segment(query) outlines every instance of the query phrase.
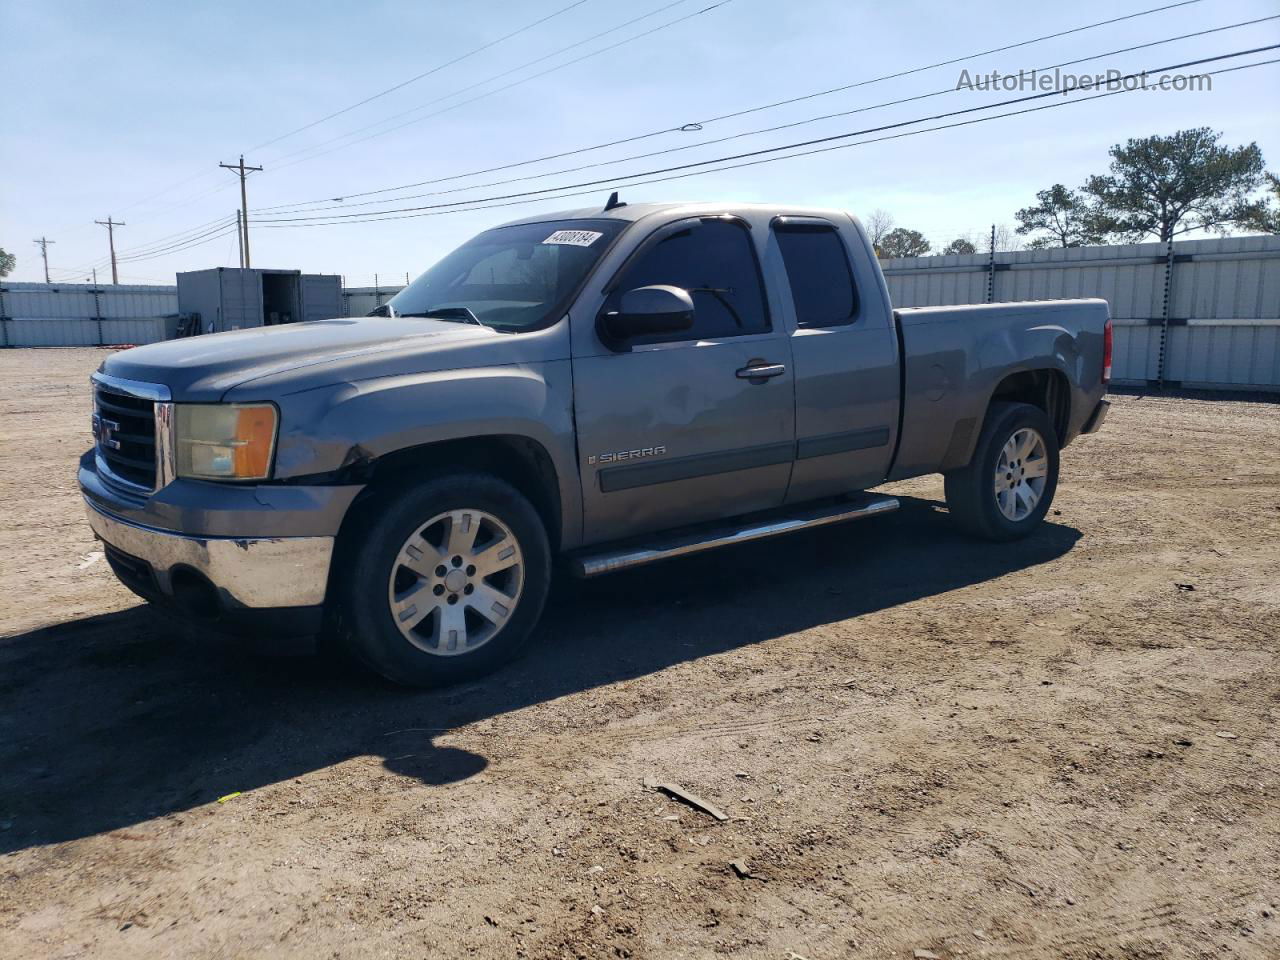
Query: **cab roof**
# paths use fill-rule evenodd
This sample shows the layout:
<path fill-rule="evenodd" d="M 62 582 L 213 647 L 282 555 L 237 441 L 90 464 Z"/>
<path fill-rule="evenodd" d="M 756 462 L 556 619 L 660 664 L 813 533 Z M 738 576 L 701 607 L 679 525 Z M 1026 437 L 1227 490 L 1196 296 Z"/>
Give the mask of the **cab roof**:
<path fill-rule="evenodd" d="M 607 210 L 602 205 L 572 210 L 544 213 L 501 224 L 507 226 L 576 219 L 613 219 L 634 222 L 652 215 L 662 214 L 668 217 L 685 215 L 692 216 L 715 214 L 740 215 L 809 216 L 827 218 L 850 216 L 847 212 L 839 209 L 735 202 L 643 203 L 624 203 Z"/>

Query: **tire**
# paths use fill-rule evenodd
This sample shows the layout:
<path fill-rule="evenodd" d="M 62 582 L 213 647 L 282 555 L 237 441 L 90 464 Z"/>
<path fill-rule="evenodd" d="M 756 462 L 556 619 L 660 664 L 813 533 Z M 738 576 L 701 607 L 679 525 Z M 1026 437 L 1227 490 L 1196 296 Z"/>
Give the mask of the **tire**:
<path fill-rule="evenodd" d="M 1009 541 L 1027 536 L 1041 523 L 1053 500 L 1059 475 L 1059 450 L 1056 433 L 1045 411 L 1028 404 L 998 401 L 992 403 L 970 463 L 966 467 L 945 474 L 945 494 L 950 513 L 957 524 L 968 533 L 991 541 Z"/>
<path fill-rule="evenodd" d="M 362 663 L 395 683 L 417 687 L 436 686 L 478 677 L 511 660 L 523 646 L 541 614 L 549 586 L 552 566 L 547 532 L 535 508 L 515 488 L 491 475 L 470 472 L 443 474 L 415 484 L 388 488 L 352 533 L 360 539 L 344 546 L 335 581 L 334 624 L 340 645 Z"/>

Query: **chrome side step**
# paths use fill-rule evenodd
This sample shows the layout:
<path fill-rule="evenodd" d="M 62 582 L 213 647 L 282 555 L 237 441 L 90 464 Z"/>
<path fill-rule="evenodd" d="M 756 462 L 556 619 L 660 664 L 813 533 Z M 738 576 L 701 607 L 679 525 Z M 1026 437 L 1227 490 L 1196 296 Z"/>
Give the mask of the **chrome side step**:
<path fill-rule="evenodd" d="M 579 554 L 571 559 L 571 567 L 576 576 L 587 578 L 620 571 L 658 561 L 696 553 L 720 547 L 748 542 L 778 535 L 891 512 L 899 508 L 898 498 L 881 495 L 868 495 L 854 502 L 803 509 L 794 513 L 733 526 L 724 526 L 636 545 L 610 549 L 600 552 Z"/>

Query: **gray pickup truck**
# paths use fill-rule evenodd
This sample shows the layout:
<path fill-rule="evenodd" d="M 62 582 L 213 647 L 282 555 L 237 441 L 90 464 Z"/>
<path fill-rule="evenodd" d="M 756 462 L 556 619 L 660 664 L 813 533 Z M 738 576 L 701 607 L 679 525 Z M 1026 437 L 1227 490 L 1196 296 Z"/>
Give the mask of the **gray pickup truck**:
<path fill-rule="evenodd" d="M 487 230 L 452 252 L 369 317 L 290 324 L 178 340 L 115 353 L 93 374 L 95 443 L 78 468 L 90 523 L 119 579 L 144 598 L 203 618 L 330 635 L 371 668 L 402 684 L 433 684 L 481 674 L 511 657 L 538 622 L 557 557 L 579 576 L 594 576 L 692 552 L 893 511 L 896 499 L 866 490 L 888 481 L 941 472 L 952 521 L 981 538 L 1025 537 L 1041 522 L 1055 493 L 1061 446 L 1099 427 L 1106 415 L 1112 329 L 1105 300 L 1075 300 L 893 310 L 871 243 L 856 219 L 839 211 L 720 204 L 617 204 L 605 208 L 530 218 Z"/>

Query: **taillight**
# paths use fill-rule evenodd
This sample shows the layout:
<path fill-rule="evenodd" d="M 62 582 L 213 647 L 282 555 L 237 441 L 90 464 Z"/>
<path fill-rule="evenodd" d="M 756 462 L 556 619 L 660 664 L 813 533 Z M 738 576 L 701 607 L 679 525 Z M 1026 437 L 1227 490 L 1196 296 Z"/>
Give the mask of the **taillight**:
<path fill-rule="evenodd" d="M 1112 374 L 1113 340 L 1113 326 L 1112 321 L 1109 317 L 1104 324 L 1104 338 L 1102 372 L 1101 381 L 1103 385 L 1109 384 Z"/>

